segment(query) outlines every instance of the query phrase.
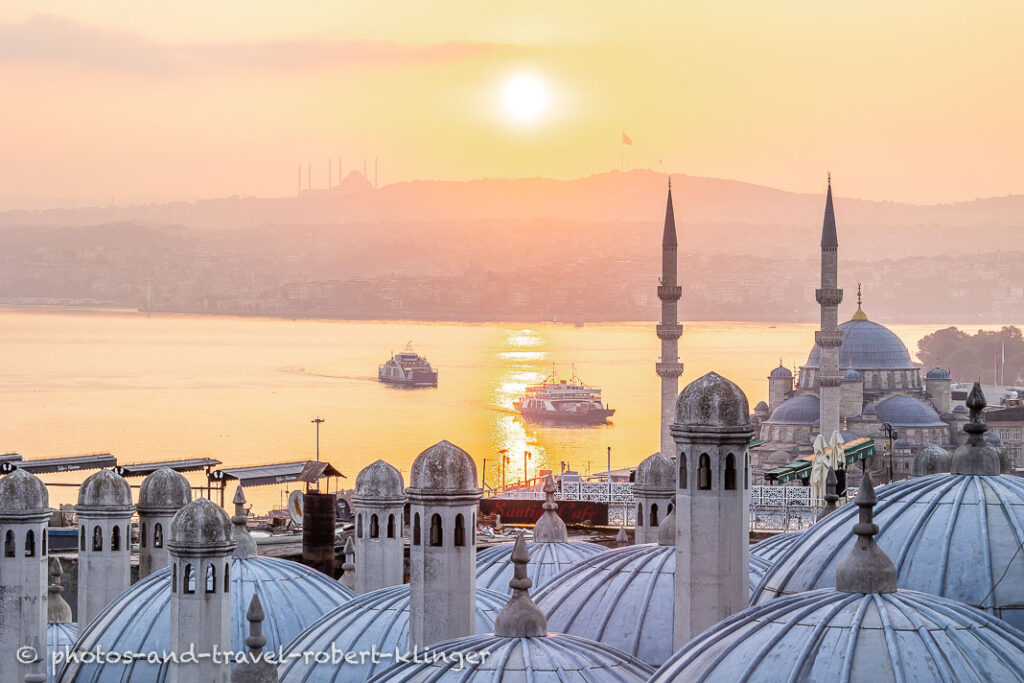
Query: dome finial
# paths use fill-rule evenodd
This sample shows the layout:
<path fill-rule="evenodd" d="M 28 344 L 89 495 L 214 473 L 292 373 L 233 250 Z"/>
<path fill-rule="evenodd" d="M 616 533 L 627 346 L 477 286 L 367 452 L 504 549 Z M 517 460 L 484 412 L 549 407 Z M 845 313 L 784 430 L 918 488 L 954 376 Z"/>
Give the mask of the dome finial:
<path fill-rule="evenodd" d="M 535 522 L 533 539 L 535 542 L 562 543 L 567 542 L 567 531 L 565 523 L 557 515 L 558 506 L 554 499 L 557 488 L 554 482 L 553 476 L 549 473 L 545 478 L 543 488 L 545 495 L 545 501 L 542 506 L 544 511 L 539 519 Z"/>
<path fill-rule="evenodd" d="M 355 548 L 352 536 L 348 536 L 343 549 L 344 559 L 342 566 L 342 574 L 339 580 L 342 584 L 351 589 L 355 590 L 355 573 L 356 569 L 355 558 Z"/>
<path fill-rule="evenodd" d="M 989 430 L 983 419 L 983 412 L 987 404 L 980 382 L 975 382 L 965 402 L 970 412 L 970 421 L 962 427 L 968 435 L 967 443 L 957 448 L 953 456 L 951 470 L 953 474 L 982 475 L 1000 475 L 1001 465 L 999 453 L 991 445 L 987 444 L 984 435 Z"/>
<path fill-rule="evenodd" d="M 850 319 L 852 320 L 868 320 L 868 319 L 862 308 L 862 283 L 858 281 L 857 298 L 857 309 Z"/>
<path fill-rule="evenodd" d="M 235 512 L 231 519 L 232 525 L 232 537 L 236 544 L 236 547 L 233 554 L 233 558 L 242 559 L 252 558 L 258 556 L 258 551 L 255 541 L 249 532 L 247 525 L 247 512 L 245 508 L 246 501 L 242 485 L 238 484 L 232 501 L 235 507 Z"/>
<path fill-rule="evenodd" d="M 547 632 L 547 623 L 543 614 L 533 601 L 527 590 L 533 585 L 527 574 L 527 567 L 530 558 L 524 537 L 524 532 L 519 532 L 510 560 L 514 563 L 514 575 L 509 585 L 513 590 L 512 597 L 495 619 L 495 635 L 512 638 L 545 636 Z"/>
<path fill-rule="evenodd" d="M 231 683 L 271 683 L 279 680 L 276 672 L 276 668 L 271 660 L 263 656 L 263 649 L 267 641 L 266 637 L 262 633 L 262 626 L 265 616 L 258 594 L 254 593 L 245 616 L 249 624 L 249 635 L 245 638 L 244 643 L 249 650 L 244 660 L 235 664 L 231 674 Z"/>
<path fill-rule="evenodd" d="M 621 547 L 629 545 L 629 541 L 628 536 L 625 530 L 624 526 L 620 526 L 620 528 L 617 534 L 615 541 L 617 547 Z"/>
<path fill-rule="evenodd" d="M 824 497 L 826 504 L 818 516 L 816 521 L 825 517 L 836 509 L 838 500 L 837 489 L 838 482 L 834 468 L 830 466 L 827 473 L 826 480 L 826 493 Z"/>
<path fill-rule="evenodd" d="M 874 537 L 880 529 L 873 522 L 873 509 L 877 501 L 870 476 L 865 470 L 855 503 L 859 508 L 859 522 L 853 526 L 854 534 L 858 536 L 853 547 L 840 560 L 836 574 L 836 591 L 850 593 L 892 593 L 897 591 L 897 571 L 891 559 L 875 542 Z"/>
<path fill-rule="evenodd" d="M 52 624 L 63 623 L 72 623 L 72 612 L 70 606 L 62 596 L 63 588 L 61 584 L 61 579 L 63 572 L 59 559 L 51 556 L 49 571 L 50 583 L 48 587 L 47 616 L 47 622 Z"/>

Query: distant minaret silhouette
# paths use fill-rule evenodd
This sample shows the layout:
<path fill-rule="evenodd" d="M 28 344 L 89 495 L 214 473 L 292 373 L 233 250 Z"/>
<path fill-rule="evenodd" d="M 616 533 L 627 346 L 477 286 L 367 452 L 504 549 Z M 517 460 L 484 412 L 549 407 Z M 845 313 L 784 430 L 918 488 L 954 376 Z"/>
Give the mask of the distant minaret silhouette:
<path fill-rule="evenodd" d="M 682 333 L 682 327 L 678 322 L 677 311 L 678 301 L 681 297 L 681 288 L 677 283 L 677 242 L 670 178 L 663 236 L 662 277 L 656 292 L 662 303 L 662 319 L 655 329 L 661 342 L 661 359 L 656 365 L 656 372 L 661 378 L 660 452 L 663 456 L 671 458 L 676 456 L 676 446 L 669 429 L 675 418 L 675 407 L 678 391 L 678 379 L 684 369 L 678 358 L 678 340 Z"/>
<path fill-rule="evenodd" d="M 838 328 L 838 307 L 843 297 L 843 291 L 837 287 L 837 261 L 838 243 L 829 173 L 825 210 L 821 238 L 821 286 L 816 292 L 816 299 L 820 307 L 820 329 L 815 335 L 815 342 L 820 350 L 820 364 L 817 377 L 820 411 L 820 433 L 828 440 L 833 432 L 840 429 L 840 389 L 844 376 L 839 370 L 839 352 L 843 334 Z"/>

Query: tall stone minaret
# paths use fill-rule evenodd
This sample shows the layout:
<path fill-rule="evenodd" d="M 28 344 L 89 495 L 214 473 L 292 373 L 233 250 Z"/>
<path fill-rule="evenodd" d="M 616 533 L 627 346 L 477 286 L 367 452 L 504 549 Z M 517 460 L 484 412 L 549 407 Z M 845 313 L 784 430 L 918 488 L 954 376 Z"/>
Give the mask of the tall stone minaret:
<path fill-rule="evenodd" d="M 0 683 L 21 683 L 24 676 L 35 671 L 31 663 L 22 663 L 14 658 L 17 650 L 25 646 L 37 647 L 37 657 L 46 661 L 47 595 L 47 559 L 46 542 L 47 522 L 51 514 L 46 486 L 33 474 L 21 469 L 17 469 L 0 480 L 0 653 L 5 659 L 0 665 Z"/>
<path fill-rule="evenodd" d="M 656 372 L 661 378 L 660 452 L 666 457 L 674 457 L 676 453 L 673 439 L 670 432 L 678 389 L 678 379 L 684 369 L 678 358 L 678 340 L 683 332 L 677 314 L 678 302 L 681 297 L 681 288 L 677 283 L 677 242 L 670 178 L 662 244 L 662 276 L 656 292 L 662 303 L 662 318 L 656 329 L 657 335 L 661 341 L 661 359 L 656 365 Z"/>
<path fill-rule="evenodd" d="M 742 389 L 712 371 L 691 383 L 680 394 L 672 431 L 678 451 L 676 504 L 673 512 L 676 544 L 674 623 L 674 642 L 677 649 L 711 626 L 748 606 L 748 568 L 750 475 L 748 448 L 753 432 L 750 425 L 748 403 Z"/>
<path fill-rule="evenodd" d="M 172 653 L 196 652 L 195 663 L 170 664 L 168 682 L 201 681 L 211 683 L 228 683 L 229 665 L 221 659 L 214 661 L 212 654 L 215 648 L 222 653 L 231 649 L 231 619 L 230 566 L 235 545 L 231 521 L 225 511 L 207 499 L 199 498 L 185 505 L 173 518 L 169 548 L 171 558 L 170 649 Z"/>
<path fill-rule="evenodd" d="M 191 488 L 187 479 L 179 473 L 167 467 L 161 467 L 146 477 L 141 484 L 136 508 L 139 518 L 139 579 L 170 565 L 170 559 L 167 543 L 169 536 L 171 521 L 178 510 L 191 501 Z"/>
<path fill-rule="evenodd" d="M 412 541 L 410 547 L 410 609 L 409 648 L 423 648 L 443 640 L 470 635 L 475 632 L 476 552 L 475 526 L 478 501 L 481 495 L 474 461 L 466 452 L 448 441 L 442 441 L 421 453 L 412 464 L 409 488 L 405 492 L 409 501 L 412 524 Z"/>
<path fill-rule="evenodd" d="M 111 470 L 100 470 L 86 479 L 80 487 L 76 512 L 79 520 L 80 536 L 78 575 L 78 623 L 83 630 L 116 597 L 130 586 L 130 522 L 133 512 L 131 490 L 126 480 Z"/>
<path fill-rule="evenodd" d="M 829 177 L 821 241 L 821 286 L 816 292 L 816 299 L 820 307 L 820 329 L 815 335 L 815 341 L 820 350 L 820 365 L 817 379 L 820 408 L 820 432 L 827 440 L 835 430 L 840 429 L 840 392 L 843 376 L 839 369 L 839 349 L 842 342 L 842 333 L 838 328 L 838 308 L 844 294 L 838 287 L 837 260 L 838 244 L 830 178 Z"/>

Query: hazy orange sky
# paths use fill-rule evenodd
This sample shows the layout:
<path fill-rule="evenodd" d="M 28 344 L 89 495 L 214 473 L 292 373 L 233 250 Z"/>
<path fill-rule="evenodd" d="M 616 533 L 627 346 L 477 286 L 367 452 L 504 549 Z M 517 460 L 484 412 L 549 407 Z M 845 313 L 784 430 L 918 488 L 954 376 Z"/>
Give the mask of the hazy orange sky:
<path fill-rule="evenodd" d="M 0 8 L 0 208 L 142 201 L 240 194 L 270 196 L 295 193 L 297 165 L 313 162 L 313 186 L 326 185 L 328 158 L 343 157 L 346 172 L 379 155 L 382 181 L 528 176 L 577 177 L 618 167 L 620 133 L 626 131 L 635 143 L 626 149 L 626 165 L 737 179 L 793 190 L 820 193 L 825 170 L 831 169 L 840 195 L 930 203 L 1024 192 L 1024 95 L 1020 71 L 1024 61 L 1024 2 L 1004 1 L 759 0 L 699 2 L 561 0 L 500 2 L 184 0 L 172 2 L 6 0 Z M 541 94 L 526 88 L 525 123 L 504 89 L 524 74 Z"/>

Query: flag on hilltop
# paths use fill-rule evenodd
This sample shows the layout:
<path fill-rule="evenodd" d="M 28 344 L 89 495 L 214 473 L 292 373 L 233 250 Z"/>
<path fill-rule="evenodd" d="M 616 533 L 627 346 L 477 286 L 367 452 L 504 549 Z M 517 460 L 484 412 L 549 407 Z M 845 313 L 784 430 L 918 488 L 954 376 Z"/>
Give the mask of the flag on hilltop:
<path fill-rule="evenodd" d="M 632 145 L 632 141 L 630 137 L 625 133 L 623 131 L 621 139 L 622 144 L 628 145 Z"/>

